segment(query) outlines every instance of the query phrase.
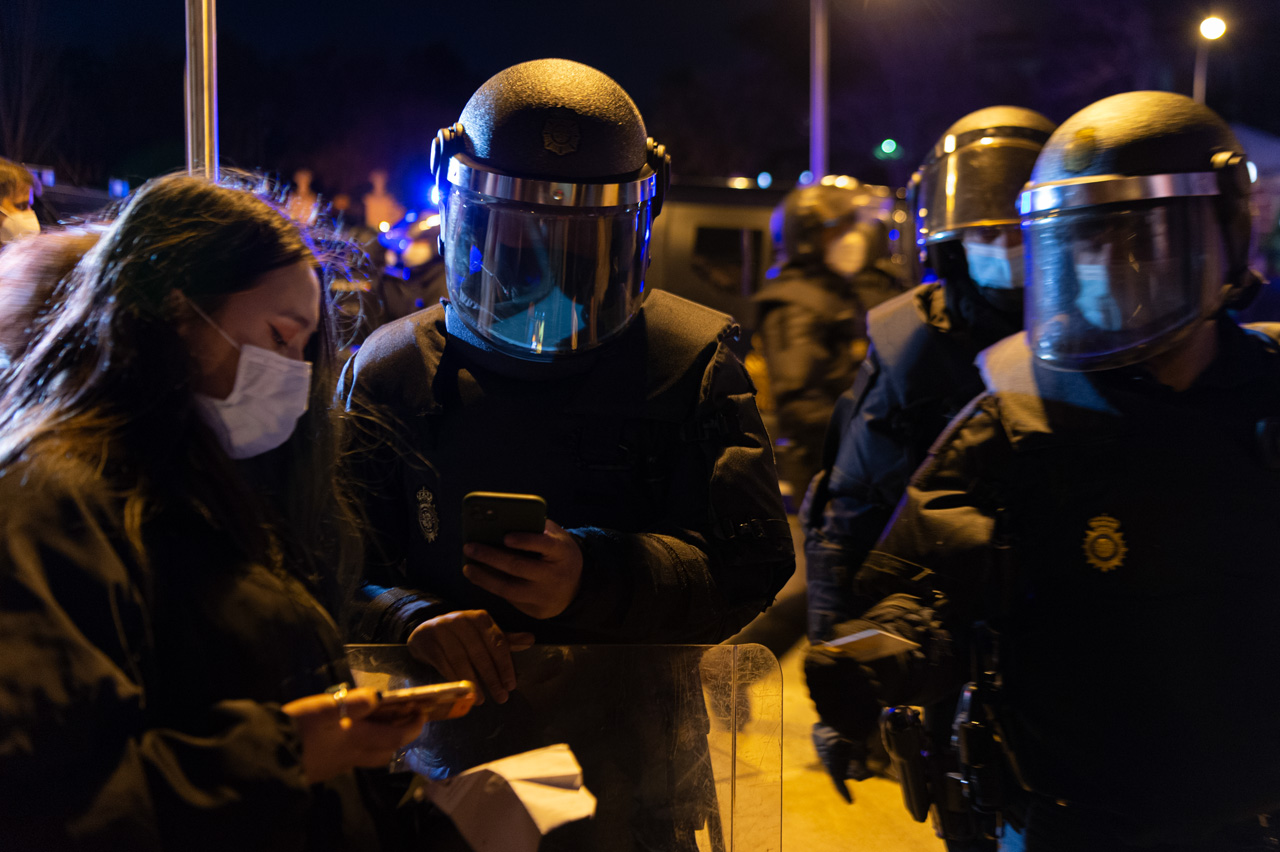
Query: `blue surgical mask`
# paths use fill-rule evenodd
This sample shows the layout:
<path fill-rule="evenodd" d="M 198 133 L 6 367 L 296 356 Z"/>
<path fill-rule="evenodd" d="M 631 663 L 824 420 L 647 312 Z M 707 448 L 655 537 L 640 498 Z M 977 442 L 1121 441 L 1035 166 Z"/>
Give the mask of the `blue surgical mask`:
<path fill-rule="evenodd" d="M 965 241 L 964 246 L 970 279 L 980 287 L 992 289 L 1013 289 L 1022 287 L 1024 278 L 1023 257 L 1023 248 L 1021 244 L 1014 247 L 1007 247 L 995 244 Z"/>
<path fill-rule="evenodd" d="M 1097 328 L 1110 331 L 1117 331 L 1124 327 L 1126 319 L 1119 304 L 1110 290 L 1110 275 L 1106 264 L 1090 264 L 1076 263 L 1075 270 L 1078 288 L 1075 304 L 1086 321 Z"/>

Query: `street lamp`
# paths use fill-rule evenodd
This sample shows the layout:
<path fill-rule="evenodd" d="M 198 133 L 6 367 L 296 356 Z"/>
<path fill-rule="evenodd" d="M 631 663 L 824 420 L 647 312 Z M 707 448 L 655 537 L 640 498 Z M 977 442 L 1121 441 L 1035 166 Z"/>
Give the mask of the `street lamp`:
<path fill-rule="evenodd" d="M 1209 42 L 1219 38 L 1226 32 L 1226 23 L 1214 15 L 1203 20 L 1200 25 L 1200 33 L 1203 39 L 1197 43 L 1197 49 L 1193 88 L 1193 97 L 1196 102 L 1203 104 L 1205 100 L 1205 93 Z"/>
<path fill-rule="evenodd" d="M 187 164 L 189 173 L 202 175 L 217 181 L 219 174 L 218 149 L 216 72 L 216 0 L 186 0 L 187 24 L 187 57 L 185 81 Z"/>
<path fill-rule="evenodd" d="M 819 178 L 827 174 L 828 53 L 829 49 L 828 18 L 828 0 L 810 0 L 811 23 L 810 42 L 810 81 L 811 85 L 810 116 L 810 144 L 809 171 Z"/>

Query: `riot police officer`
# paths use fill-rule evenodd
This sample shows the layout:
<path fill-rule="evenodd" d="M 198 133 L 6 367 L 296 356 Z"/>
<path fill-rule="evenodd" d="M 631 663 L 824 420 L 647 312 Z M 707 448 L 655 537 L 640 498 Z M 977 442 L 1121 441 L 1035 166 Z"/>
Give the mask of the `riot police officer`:
<path fill-rule="evenodd" d="M 911 187 L 918 237 L 938 278 L 872 311 L 868 318 L 871 347 L 851 392 L 845 395 L 832 418 L 830 456 L 803 509 L 810 637 L 815 642 L 830 639 L 835 625 L 855 617 L 870 603 L 856 596 L 852 578 L 883 530 L 910 477 L 950 418 L 983 388 L 974 360 L 979 351 L 1022 328 L 1022 245 L 1016 198 L 1054 124 L 1039 113 L 1019 107 L 995 106 L 966 115 L 947 129 L 925 159 Z M 830 671 L 839 661 L 819 649 L 808 657 L 807 669 L 814 698 L 831 710 L 815 730 L 815 741 L 842 794 L 845 777 L 858 778 L 885 767 L 875 726 L 880 708 L 864 689 L 856 699 L 850 688 L 855 673 Z M 821 701 L 823 691 L 841 694 L 841 700 Z"/>
<path fill-rule="evenodd" d="M 778 464 L 781 477 L 800 495 L 819 467 L 823 440 L 836 400 L 851 384 L 861 355 L 856 346 L 864 337 L 865 311 L 901 291 L 896 280 L 875 265 L 869 229 L 859 226 L 859 204 L 864 200 L 854 188 L 825 182 L 793 189 L 776 208 L 774 218 L 775 265 L 768 272 L 769 282 L 752 299 L 758 308 L 757 329 L 777 412 L 779 441 Z"/>
<path fill-rule="evenodd" d="M 1001 848 L 1043 852 L 1070 850 L 1216 850 L 1268 848 L 1266 814 L 1280 808 L 1280 724 L 1273 713 L 1280 691 L 1272 662 L 1280 645 L 1280 575 L 1274 569 L 1275 537 L 1270 520 L 1279 510 L 1280 349 L 1276 326 L 1240 327 L 1226 313 L 1257 286 L 1248 268 L 1249 186 L 1244 151 L 1224 121 L 1202 105 L 1170 92 L 1134 92 L 1103 99 L 1069 118 L 1049 139 L 1019 200 L 1028 256 L 1027 330 L 986 350 L 979 359 L 986 390 L 953 422 L 913 480 L 889 528 L 858 574 L 857 590 L 881 601 L 840 631 L 879 626 L 920 643 L 918 650 L 867 663 L 885 703 L 927 703 L 969 681 L 957 733 L 973 802 L 1007 822 Z"/>
<path fill-rule="evenodd" d="M 727 345 L 738 329 L 729 317 L 661 291 L 644 292 L 651 219 L 659 213 L 668 184 L 669 157 L 647 134 L 637 106 L 616 82 L 593 68 L 560 59 L 519 63 L 494 76 L 472 95 L 456 125 L 441 131 L 432 149 L 432 166 L 442 191 L 441 238 L 449 301 L 389 324 L 372 334 L 345 372 L 341 393 L 350 409 L 408 429 L 369 451 L 364 477 L 373 532 L 362 631 L 369 639 L 398 642 L 448 676 L 475 678 L 500 705 L 517 689 L 510 649 L 529 643 L 714 643 L 732 634 L 767 605 L 794 569 L 794 555 L 768 444 L 747 374 Z M 533 493 L 545 498 L 550 518 L 543 533 L 507 536 L 508 549 L 461 542 L 463 496 L 474 491 Z M 689 848 L 692 816 L 680 810 L 695 799 L 657 784 L 673 836 L 635 840 L 638 847 Z M 633 741 L 660 752 L 646 733 L 655 723 L 637 719 Z"/>

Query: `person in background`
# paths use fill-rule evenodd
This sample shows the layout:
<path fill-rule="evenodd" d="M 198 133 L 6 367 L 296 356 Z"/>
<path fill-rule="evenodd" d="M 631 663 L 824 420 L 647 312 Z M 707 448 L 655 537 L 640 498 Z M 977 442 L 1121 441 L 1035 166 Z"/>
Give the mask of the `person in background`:
<path fill-rule="evenodd" d="M 0 367 L 6 368 L 19 361 L 37 334 L 39 325 L 52 310 L 54 290 L 71 272 L 86 252 L 97 242 L 101 230 L 92 227 L 42 233 L 37 239 L 24 240 L 0 253 Z"/>
<path fill-rule="evenodd" d="M 776 263 L 768 272 L 769 281 L 752 299 L 759 309 L 756 326 L 776 413 L 779 474 L 791 493 L 800 496 L 819 467 L 824 436 L 836 399 L 851 386 L 860 355 L 857 345 L 865 335 L 863 321 L 868 305 L 862 304 L 852 282 L 869 269 L 871 248 L 866 233 L 857 230 L 859 195 L 851 188 L 822 184 L 796 188 L 783 199 L 773 217 L 781 220 L 774 232 Z M 882 300 L 892 294 L 868 292 Z"/>
<path fill-rule="evenodd" d="M 40 233 L 40 225 L 35 212 L 32 208 L 36 186 L 36 180 L 25 167 L 0 157 L 0 246 L 6 245 L 24 236 Z"/>
<path fill-rule="evenodd" d="M 873 310 L 869 316 L 870 349 L 855 382 L 833 414 L 824 469 L 815 480 L 800 513 L 804 527 L 810 640 L 816 644 L 832 638 L 834 625 L 857 617 L 869 603 L 857 595 L 852 579 L 888 521 L 911 476 L 951 417 L 983 388 L 974 359 L 981 350 L 1022 328 L 1023 288 L 1022 242 L 1016 199 L 1055 124 L 1033 110 L 998 105 L 963 116 L 942 134 L 922 165 L 914 191 L 917 231 L 939 280 L 924 284 Z M 830 672 L 830 652 L 816 647 L 805 662 L 811 693 L 828 712 L 815 727 L 814 740 L 839 792 L 847 797 L 845 778 L 861 779 L 889 769 L 876 725 L 880 707 L 868 691 L 854 696 L 853 678 Z M 818 700 L 834 689 L 848 701 Z"/>
<path fill-rule="evenodd" d="M 778 206 L 773 219 L 781 221 L 774 233 L 777 261 L 769 274 L 771 281 L 753 299 L 760 307 L 759 337 L 778 422 L 775 443 L 780 476 L 793 507 L 818 469 L 826 431 L 837 397 L 846 391 L 866 350 L 865 311 L 902 292 L 902 284 L 889 261 L 888 230 L 878 218 L 860 218 L 859 208 L 867 199 L 854 189 L 824 183 L 795 190 Z M 731 639 L 730 644 L 761 644 L 780 659 L 806 635 L 807 601 L 804 575 L 794 577 L 772 606 Z"/>
<path fill-rule="evenodd" d="M 0 667 L 0 818 L 8 850 L 376 849 L 381 845 L 354 768 L 382 766 L 422 730 L 421 716 L 390 723 L 371 720 L 378 694 L 343 686 L 352 679 L 328 605 L 343 598 L 342 572 L 358 568 L 359 543 L 337 464 L 330 314 L 318 276 L 326 274 L 302 232 L 249 188 L 217 185 L 198 177 L 170 176 L 143 186 L 70 274 L 58 277 L 44 331 L 7 375 L 0 397 Z M 22 251 L 7 272 L 18 279 L 61 272 L 41 250 Z"/>

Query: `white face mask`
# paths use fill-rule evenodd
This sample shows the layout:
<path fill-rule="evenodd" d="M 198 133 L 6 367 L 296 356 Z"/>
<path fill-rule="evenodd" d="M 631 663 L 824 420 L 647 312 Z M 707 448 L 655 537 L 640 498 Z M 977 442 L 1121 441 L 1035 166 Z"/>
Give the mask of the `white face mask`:
<path fill-rule="evenodd" d="M 1007 247 L 996 244 L 966 241 L 963 243 L 970 277 L 977 286 L 993 289 L 1007 289 L 1022 288 L 1024 281 L 1023 246 Z"/>
<path fill-rule="evenodd" d="M 0 223 L 0 244 L 7 244 L 25 236 L 37 234 L 40 232 L 40 226 L 35 212 L 31 210 L 11 211 L 0 211 L 4 218 Z"/>
<path fill-rule="evenodd" d="M 232 391 L 226 399 L 219 400 L 200 393 L 194 394 L 200 414 L 214 431 L 227 454 L 234 459 L 249 458 L 279 447 L 291 436 L 299 419 L 308 409 L 312 367 L 311 362 L 297 361 L 256 346 L 238 343 L 188 299 L 193 309 L 239 351 L 239 359 Z"/>
<path fill-rule="evenodd" d="M 849 278 L 861 271 L 866 263 L 867 251 L 866 240 L 861 234 L 852 231 L 845 234 L 827 246 L 824 252 L 824 264 L 833 272 L 845 278 Z"/>
<path fill-rule="evenodd" d="M 1126 319 L 1120 305 L 1110 291 L 1110 277 L 1106 264 L 1088 264 L 1078 263 L 1074 266 L 1079 289 L 1074 303 L 1086 321 L 1097 328 L 1110 331 L 1117 331 L 1124 327 Z"/>

